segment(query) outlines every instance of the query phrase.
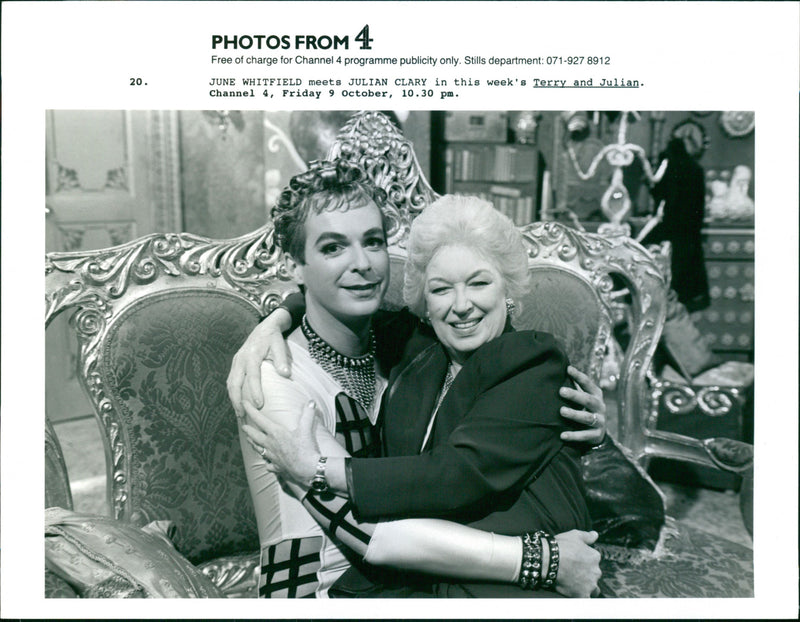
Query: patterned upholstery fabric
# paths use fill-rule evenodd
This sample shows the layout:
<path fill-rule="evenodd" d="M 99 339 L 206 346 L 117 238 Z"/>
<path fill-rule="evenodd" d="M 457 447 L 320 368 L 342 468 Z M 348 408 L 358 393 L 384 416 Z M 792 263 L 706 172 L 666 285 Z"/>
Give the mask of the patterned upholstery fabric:
<path fill-rule="evenodd" d="M 604 551 L 601 567 L 603 573 L 604 595 L 608 597 L 631 598 L 679 598 L 745 598 L 754 596 L 753 550 L 723 538 L 686 525 L 681 525 L 676 529 L 670 531 L 661 547 L 653 555 L 643 554 L 639 551 L 633 551 L 627 556 Z"/>
<path fill-rule="evenodd" d="M 109 332 L 102 358 L 103 379 L 123 419 L 129 455 L 129 483 L 133 504 L 142 514 L 137 523 L 167 518 L 176 525 L 175 547 L 194 563 L 233 553 L 257 550 L 258 542 L 255 520 L 244 471 L 234 413 L 227 397 L 225 382 L 233 355 L 258 320 L 256 312 L 243 301 L 213 291 L 179 290 L 149 296 L 128 307 Z"/>
<path fill-rule="evenodd" d="M 382 304 L 382 308 L 390 310 L 399 310 L 405 306 L 403 299 L 403 289 L 405 265 L 405 257 L 395 251 L 390 256 L 390 279 L 388 288 Z"/>
<path fill-rule="evenodd" d="M 591 285 L 579 280 L 575 275 L 555 268 L 549 269 L 540 266 L 531 272 L 532 280 L 530 292 L 521 302 L 521 309 L 514 319 L 514 326 L 519 329 L 534 329 L 552 333 L 565 349 L 571 363 L 580 369 L 589 370 L 599 326 L 598 322 L 600 315 L 598 297 Z"/>

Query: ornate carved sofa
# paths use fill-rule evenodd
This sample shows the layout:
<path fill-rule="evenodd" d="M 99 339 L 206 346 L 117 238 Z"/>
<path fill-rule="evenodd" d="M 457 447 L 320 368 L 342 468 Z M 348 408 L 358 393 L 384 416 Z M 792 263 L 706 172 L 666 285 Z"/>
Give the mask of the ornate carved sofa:
<path fill-rule="evenodd" d="M 227 399 L 225 380 L 233 354 L 255 324 L 295 288 L 286 271 L 268 226 L 234 240 L 217 241 L 185 233 L 150 235 L 121 246 L 84 253 L 53 253 L 46 256 L 46 325 L 59 313 L 69 313 L 79 341 L 78 371 L 94 407 L 105 444 L 107 463 L 107 494 L 115 521 L 137 528 L 153 521 L 172 521 L 176 553 L 198 567 L 227 596 L 254 596 L 258 540 L 238 442 L 235 418 Z M 665 280 L 652 256 L 628 237 L 598 237 L 552 223 L 533 223 L 523 228 L 534 283 L 516 325 L 550 331 L 561 340 L 574 363 L 598 379 L 613 317 L 623 301 L 631 320 L 631 338 L 619 379 L 619 442 L 633 462 L 644 466 L 650 456 L 659 455 L 724 468 L 747 468 L 721 457 L 720 441 L 701 441 L 657 431 L 649 418 L 651 397 L 647 374 L 664 319 Z M 662 529 L 665 502 L 653 485 L 658 533 L 635 552 L 610 536 L 604 571 L 607 586 L 615 596 L 744 596 L 752 594 L 752 554 L 744 547 L 680 528 Z M 389 234 L 394 274 L 402 274 L 404 242 L 413 217 L 437 196 L 421 173 L 411 144 L 379 112 L 358 113 L 342 128 L 329 156 L 354 160 L 390 195 Z M 47 441 L 49 505 L 70 506 L 68 482 L 57 442 Z M 610 479 L 590 452 L 584 468 L 588 479 Z M 605 531 L 614 536 L 615 518 L 625 523 L 626 517 L 605 507 Z M 386 305 L 400 305 L 401 279 L 395 277 Z M 589 486 L 596 506 L 609 505 L 601 489 Z M 728 563 L 709 576 L 708 569 L 722 558 Z M 686 569 L 688 559 L 703 577 Z"/>

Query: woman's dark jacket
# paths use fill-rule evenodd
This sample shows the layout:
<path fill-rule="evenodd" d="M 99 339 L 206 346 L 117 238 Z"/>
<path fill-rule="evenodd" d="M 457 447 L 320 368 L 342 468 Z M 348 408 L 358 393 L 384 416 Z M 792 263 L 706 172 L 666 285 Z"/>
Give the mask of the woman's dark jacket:
<path fill-rule="evenodd" d="M 560 415 L 560 407 L 565 404 L 557 391 L 567 383 L 567 359 L 550 334 L 527 331 L 515 332 L 509 325 L 503 335 L 477 349 L 463 366 L 439 408 L 430 440 L 420 455 L 424 435 L 448 366 L 447 356 L 430 329 L 417 322 L 417 327 L 393 366 L 382 412 L 384 459 L 351 459 L 351 499 L 359 518 L 367 520 L 416 516 L 445 518 L 497 533 L 516 535 L 539 528 L 554 534 L 573 529 L 592 529 L 583 494 L 578 451 L 562 442 L 559 435 L 570 426 Z M 387 329 L 385 321 L 376 323 L 379 344 L 406 329 Z"/>

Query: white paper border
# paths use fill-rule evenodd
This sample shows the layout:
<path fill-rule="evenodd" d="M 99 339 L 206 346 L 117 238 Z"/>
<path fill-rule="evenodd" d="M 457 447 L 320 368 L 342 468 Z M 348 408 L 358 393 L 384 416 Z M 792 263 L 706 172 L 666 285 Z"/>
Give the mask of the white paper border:
<path fill-rule="evenodd" d="M 789 617 L 797 612 L 797 455 L 798 7 L 795 3 L 485 2 L 23 2 L 2 4 L 3 150 L 2 305 L 2 615 L 17 617 L 331 617 L 486 617 Z M 756 232 L 756 384 L 755 599 L 558 602 L 495 601 L 455 602 L 320 602 L 164 601 L 160 602 L 46 601 L 42 598 L 42 496 L 43 332 L 39 323 L 44 245 L 44 110 L 52 108 L 105 109 L 200 109 L 224 107 L 204 96 L 202 86 L 218 71 L 209 69 L 211 33 L 354 33 L 369 22 L 377 55 L 610 55 L 621 77 L 640 77 L 647 87 L 634 91 L 538 90 L 536 94 L 483 89 L 446 101 L 417 100 L 391 107 L 376 99 L 325 101 L 239 101 L 226 107 L 242 109 L 358 109 L 527 109 L 756 110 L 757 227 Z M 421 66 L 405 75 L 435 77 L 437 71 Z M 145 76 L 149 87 L 136 89 L 127 83 L 133 76 Z"/>

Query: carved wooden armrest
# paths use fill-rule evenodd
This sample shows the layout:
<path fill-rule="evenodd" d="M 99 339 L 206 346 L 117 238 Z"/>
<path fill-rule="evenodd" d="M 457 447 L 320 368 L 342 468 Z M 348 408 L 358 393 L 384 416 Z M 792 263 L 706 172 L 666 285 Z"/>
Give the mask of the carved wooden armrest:
<path fill-rule="evenodd" d="M 721 417 L 729 414 L 734 405 L 742 402 L 741 391 L 736 387 L 707 386 L 699 388 L 656 379 L 650 375 L 653 386 L 651 394 L 651 407 L 645 431 L 646 441 L 645 457 L 655 457 L 686 461 L 739 474 L 745 474 L 753 468 L 753 448 L 750 444 L 724 437 L 699 439 L 669 431 L 656 429 L 659 415 L 659 405 L 662 401 L 668 413 L 676 415 L 685 415 L 695 410 L 708 417 Z"/>
<path fill-rule="evenodd" d="M 738 474 L 745 474 L 753 468 L 753 448 L 750 444 L 726 438 L 719 438 L 697 439 L 679 434 L 657 430 L 649 430 L 645 432 L 647 441 L 644 454 L 645 458 L 663 458 L 693 463 Z"/>
<path fill-rule="evenodd" d="M 722 437 L 724 438 L 710 438 L 703 441 L 704 446 L 710 457 L 721 469 L 738 473 L 744 473 L 752 469 L 754 452 L 752 445 L 739 441 Z"/>

